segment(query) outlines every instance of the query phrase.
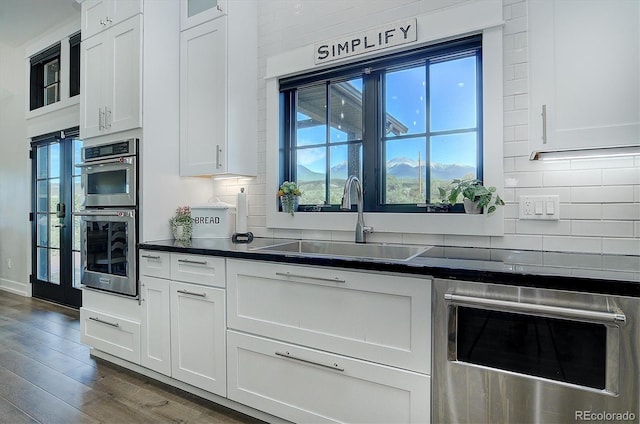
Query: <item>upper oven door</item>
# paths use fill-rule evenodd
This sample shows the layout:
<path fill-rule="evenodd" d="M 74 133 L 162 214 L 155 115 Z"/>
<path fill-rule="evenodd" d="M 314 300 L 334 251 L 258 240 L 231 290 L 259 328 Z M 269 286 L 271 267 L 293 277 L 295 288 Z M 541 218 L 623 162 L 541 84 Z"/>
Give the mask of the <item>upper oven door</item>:
<path fill-rule="evenodd" d="M 87 162 L 77 165 L 82 168 L 82 185 L 85 196 L 85 207 L 135 207 L 137 202 L 136 183 L 137 172 L 135 156 L 124 157 L 107 159 Z"/>
<path fill-rule="evenodd" d="M 108 291 L 135 296 L 137 292 L 136 243 L 135 210 L 110 210 L 87 210 L 74 214 L 81 217 L 81 281 L 83 285 Z"/>

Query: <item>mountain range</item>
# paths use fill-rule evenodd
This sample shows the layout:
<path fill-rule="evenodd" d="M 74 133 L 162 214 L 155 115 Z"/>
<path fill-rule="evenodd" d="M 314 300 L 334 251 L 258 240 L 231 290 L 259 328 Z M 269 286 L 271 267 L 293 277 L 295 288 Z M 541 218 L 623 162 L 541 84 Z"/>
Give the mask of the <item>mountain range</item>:
<path fill-rule="evenodd" d="M 419 166 L 417 161 L 407 158 L 395 158 L 387 162 L 388 174 L 400 179 L 417 179 L 420 172 L 424 175 L 425 167 L 424 163 Z M 468 165 L 452 164 L 445 164 L 433 163 L 431 166 L 431 175 L 433 179 L 449 181 L 458 178 L 462 178 L 468 175 L 475 175 L 476 168 Z M 307 182 L 321 181 L 324 180 L 324 174 L 313 171 L 302 165 L 298 165 L 297 170 L 297 180 L 302 183 Z M 331 168 L 332 179 L 346 179 L 348 170 L 347 161 L 339 163 Z"/>

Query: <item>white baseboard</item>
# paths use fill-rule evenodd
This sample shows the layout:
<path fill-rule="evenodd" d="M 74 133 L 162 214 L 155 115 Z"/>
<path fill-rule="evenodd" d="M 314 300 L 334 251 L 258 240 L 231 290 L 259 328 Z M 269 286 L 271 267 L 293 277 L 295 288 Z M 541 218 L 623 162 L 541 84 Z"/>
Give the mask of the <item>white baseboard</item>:
<path fill-rule="evenodd" d="M 31 284 L 11 280 L 2 278 L 0 278 L 0 290 L 7 291 L 19 295 L 27 297 L 32 297 L 32 291 Z"/>

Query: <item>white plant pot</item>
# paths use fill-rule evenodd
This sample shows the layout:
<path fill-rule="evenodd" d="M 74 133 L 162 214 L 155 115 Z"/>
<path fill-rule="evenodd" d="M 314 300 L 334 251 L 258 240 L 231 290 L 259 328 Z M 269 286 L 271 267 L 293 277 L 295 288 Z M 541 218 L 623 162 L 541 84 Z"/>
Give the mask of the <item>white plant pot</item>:
<path fill-rule="evenodd" d="M 481 214 L 482 212 L 482 208 L 478 207 L 478 206 L 477 202 L 475 202 L 469 199 L 464 199 L 463 201 L 465 213 L 470 214 Z"/>

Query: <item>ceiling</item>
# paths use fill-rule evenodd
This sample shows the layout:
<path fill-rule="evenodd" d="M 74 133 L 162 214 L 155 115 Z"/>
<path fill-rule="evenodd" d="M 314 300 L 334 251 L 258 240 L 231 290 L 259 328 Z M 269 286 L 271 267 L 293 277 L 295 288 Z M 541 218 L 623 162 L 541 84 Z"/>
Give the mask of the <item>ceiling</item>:
<path fill-rule="evenodd" d="M 68 21 L 74 16 L 80 16 L 80 4 L 75 0 L 0 0 L 0 43 L 14 47 L 20 46 L 31 40 Z"/>

